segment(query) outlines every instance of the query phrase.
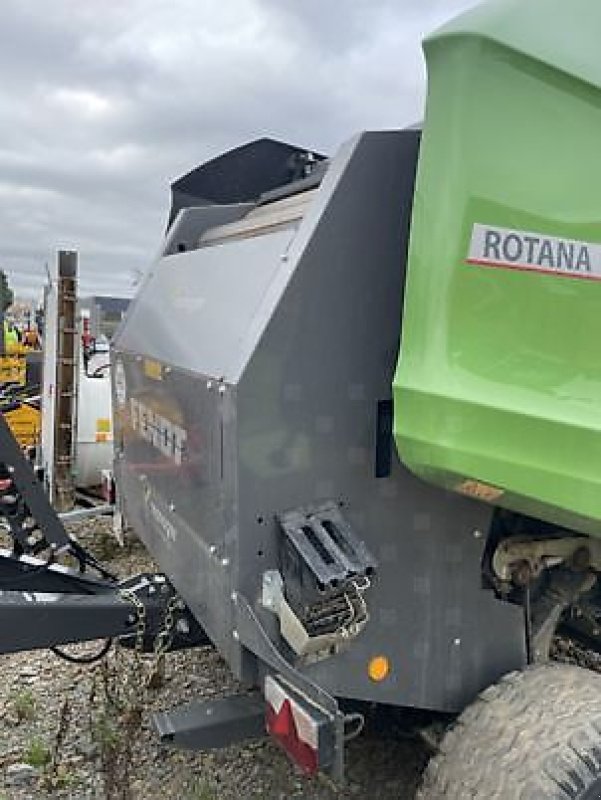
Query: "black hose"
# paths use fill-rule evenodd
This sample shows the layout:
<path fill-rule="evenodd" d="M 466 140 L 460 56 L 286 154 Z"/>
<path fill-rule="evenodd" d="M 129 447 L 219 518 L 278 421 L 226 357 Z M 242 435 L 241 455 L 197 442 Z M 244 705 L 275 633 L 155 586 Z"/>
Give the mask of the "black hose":
<path fill-rule="evenodd" d="M 97 662 L 103 659 L 109 651 L 113 643 L 113 638 L 107 638 L 98 653 L 90 655 L 76 656 L 70 654 L 56 646 L 50 647 L 51 652 L 58 657 L 72 664 L 82 664 L 89 665 Z"/>

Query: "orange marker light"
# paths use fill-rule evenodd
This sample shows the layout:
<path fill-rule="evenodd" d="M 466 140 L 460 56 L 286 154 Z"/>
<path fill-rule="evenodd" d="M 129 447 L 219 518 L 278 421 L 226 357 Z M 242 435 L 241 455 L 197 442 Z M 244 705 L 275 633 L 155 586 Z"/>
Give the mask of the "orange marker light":
<path fill-rule="evenodd" d="M 368 668 L 368 674 L 371 680 L 377 682 L 381 682 L 389 675 L 390 669 L 390 661 L 384 656 L 376 656 L 369 661 Z"/>

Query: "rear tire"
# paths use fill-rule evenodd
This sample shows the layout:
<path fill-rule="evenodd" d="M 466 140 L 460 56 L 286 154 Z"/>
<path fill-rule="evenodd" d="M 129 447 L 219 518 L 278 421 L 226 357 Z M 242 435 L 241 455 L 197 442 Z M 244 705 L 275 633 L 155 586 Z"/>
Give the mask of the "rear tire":
<path fill-rule="evenodd" d="M 427 767 L 417 796 L 419 800 L 601 800 L 601 674 L 570 665 L 546 664 L 510 674 L 483 692 L 477 700 L 463 712 L 441 743 L 440 750 Z"/>

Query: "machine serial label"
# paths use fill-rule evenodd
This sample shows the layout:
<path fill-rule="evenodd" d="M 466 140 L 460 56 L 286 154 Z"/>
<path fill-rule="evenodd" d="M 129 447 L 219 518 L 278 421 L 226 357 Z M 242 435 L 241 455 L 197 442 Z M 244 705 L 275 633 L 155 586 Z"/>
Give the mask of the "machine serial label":
<path fill-rule="evenodd" d="M 569 239 L 553 237 L 543 234 L 495 227 L 476 223 L 473 228 L 467 263 L 477 265 L 538 272 L 592 280 L 601 280 L 601 244 Z"/>

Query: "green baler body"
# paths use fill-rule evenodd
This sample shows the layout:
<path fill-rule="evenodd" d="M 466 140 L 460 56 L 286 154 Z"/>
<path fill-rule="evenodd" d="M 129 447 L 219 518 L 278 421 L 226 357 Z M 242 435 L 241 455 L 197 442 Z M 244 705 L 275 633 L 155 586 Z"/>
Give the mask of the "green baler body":
<path fill-rule="evenodd" d="M 601 535 L 601 45 L 601 3 L 597 0 L 499 0 L 465 15 L 425 42 L 429 87 L 414 206 L 399 363 L 395 378 L 395 436 L 401 459 L 424 479 L 581 532 Z"/>

